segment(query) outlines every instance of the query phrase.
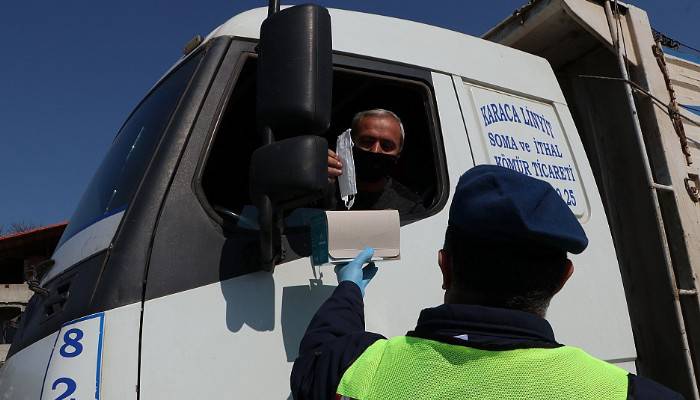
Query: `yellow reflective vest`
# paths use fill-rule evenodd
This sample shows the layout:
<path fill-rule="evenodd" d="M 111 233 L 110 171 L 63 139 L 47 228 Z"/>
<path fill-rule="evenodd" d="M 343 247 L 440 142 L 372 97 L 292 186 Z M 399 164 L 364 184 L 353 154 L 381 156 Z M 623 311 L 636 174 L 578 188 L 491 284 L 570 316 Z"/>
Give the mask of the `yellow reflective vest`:
<path fill-rule="evenodd" d="M 345 371 L 337 390 L 338 395 L 358 400 L 387 399 L 500 399 L 627 399 L 628 374 L 625 370 L 595 358 L 575 347 L 533 348 L 498 351 L 484 350 L 420 338 L 402 336 L 386 340 L 379 340 L 373 344 Z"/>

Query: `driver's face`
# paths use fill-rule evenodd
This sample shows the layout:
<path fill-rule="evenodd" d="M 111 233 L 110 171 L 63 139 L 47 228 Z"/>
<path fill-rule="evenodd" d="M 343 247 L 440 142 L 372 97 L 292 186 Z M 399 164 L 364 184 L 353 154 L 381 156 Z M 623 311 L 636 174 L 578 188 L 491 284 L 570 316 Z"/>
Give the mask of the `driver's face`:
<path fill-rule="evenodd" d="M 368 116 L 359 121 L 357 128 L 357 132 L 353 133 L 355 145 L 364 150 L 376 153 L 398 156 L 401 151 L 401 134 L 399 122 L 389 116 Z"/>

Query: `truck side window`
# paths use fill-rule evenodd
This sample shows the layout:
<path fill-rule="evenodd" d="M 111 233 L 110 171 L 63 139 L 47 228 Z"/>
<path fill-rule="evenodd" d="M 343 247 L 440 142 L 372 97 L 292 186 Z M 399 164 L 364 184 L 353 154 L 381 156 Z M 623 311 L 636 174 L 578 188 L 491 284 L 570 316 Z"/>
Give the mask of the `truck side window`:
<path fill-rule="evenodd" d="M 242 213 L 244 207 L 252 204 L 249 195 L 249 166 L 252 152 L 261 145 L 260 137 L 256 129 L 255 115 L 256 111 L 256 87 L 255 83 L 256 67 L 254 59 L 248 58 L 240 72 L 215 135 L 201 182 L 206 198 L 216 210 L 225 209 L 238 214 Z"/>
<path fill-rule="evenodd" d="M 361 71 L 345 67 L 336 67 L 334 77 L 332 123 L 325 136 L 332 150 L 335 146 L 337 136 L 350 127 L 354 115 L 360 111 L 379 108 L 392 111 L 401 118 L 406 134 L 403 150 L 396 166 L 391 173 L 391 179 L 397 181 L 410 193 L 402 192 L 419 203 L 418 212 L 402 213 L 401 218 L 404 224 L 423 218 L 437 211 L 444 202 L 443 195 L 447 193 L 443 159 L 437 124 L 434 116 L 432 92 L 428 85 L 420 81 Z M 201 189 L 210 206 L 220 214 L 250 215 L 251 205 L 248 173 L 251 154 L 261 143 L 256 129 L 255 112 L 255 58 L 250 56 L 246 60 L 239 74 L 213 138 L 201 179 Z M 342 202 L 326 200 L 324 208 L 344 209 Z"/>
<path fill-rule="evenodd" d="M 341 67 L 337 67 L 334 74 L 333 101 L 333 117 L 327 136 L 329 147 L 335 147 L 336 137 L 351 126 L 353 117 L 360 111 L 382 109 L 395 113 L 401 120 L 405 133 L 404 143 L 397 164 L 392 170 L 390 177 L 399 196 L 417 204 L 406 207 L 393 202 L 376 202 L 372 208 L 383 208 L 387 204 L 393 204 L 401 212 L 402 224 L 421 219 L 439 210 L 443 194 L 447 192 L 441 145 L 439 131 L 433 111 L 433 97 L 429 86 L 419 80 Z M 355 203 L 362 208 L 373 201 L 365 202 L 360 192 Z M 346 209 L 340 201 L 335 209 Z"/>

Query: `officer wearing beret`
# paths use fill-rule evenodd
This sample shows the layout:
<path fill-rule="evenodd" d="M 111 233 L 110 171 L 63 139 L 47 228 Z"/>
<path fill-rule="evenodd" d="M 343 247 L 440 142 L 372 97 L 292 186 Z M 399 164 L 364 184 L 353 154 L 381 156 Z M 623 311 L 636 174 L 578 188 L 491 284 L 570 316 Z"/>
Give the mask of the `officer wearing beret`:
<path fill-rule="evenodd" d="M 292 393 L 295 399 L 584 399 L 681 399 L 680 395 L 654 382 L 592 357 L 580 349 L 558 343 L 549 324 L 544 318 L 551 298 L 562 288 L 574 271 L 566 253 L 581 253 L 589 242 L 577 219 L 549 184 L 501 167 L 484 165 L 472 168 L 459 179 L 451 206 L 444 247 L 438 253 L 446 304 L 421 311 L 416 328 L 404 336 L 388 339 L 378 334 L 364 331 L 363 291 L 378 269 L 371 263 L 372 249 L 367 249 L 352 262 L 336 267 L 339 285 L 313 318 L 300 345 L 299 358 L 295 361 L 291 377 Z"/>

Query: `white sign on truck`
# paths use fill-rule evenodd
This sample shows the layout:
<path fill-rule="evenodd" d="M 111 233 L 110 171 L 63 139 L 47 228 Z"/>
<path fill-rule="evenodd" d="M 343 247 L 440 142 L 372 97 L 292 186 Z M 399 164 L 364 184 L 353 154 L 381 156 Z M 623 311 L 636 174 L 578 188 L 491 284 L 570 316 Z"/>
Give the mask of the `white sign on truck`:
<path fill-rule="evenodd" d="M 515 170 L 521 173 L 544 180 L 551 184 L 577 217 L 581 218 L 585 214 L 586 202 L 579 177 L 579 173 L 555 110 L 550 105 L 500 92 L 475 87 L 471 87 L 474 104 L 480 123 L 482 143 L 485 152 L 489 157 L 489 163 Z"/>
<path fill-rule="evenodd" d="M 65 324 L 59 332 L 46 371 L 41 399 L 100 399 L 100 375 L 102 344 L 102 339 L 104 328 L 104 312 L 87 316 Z"/>

